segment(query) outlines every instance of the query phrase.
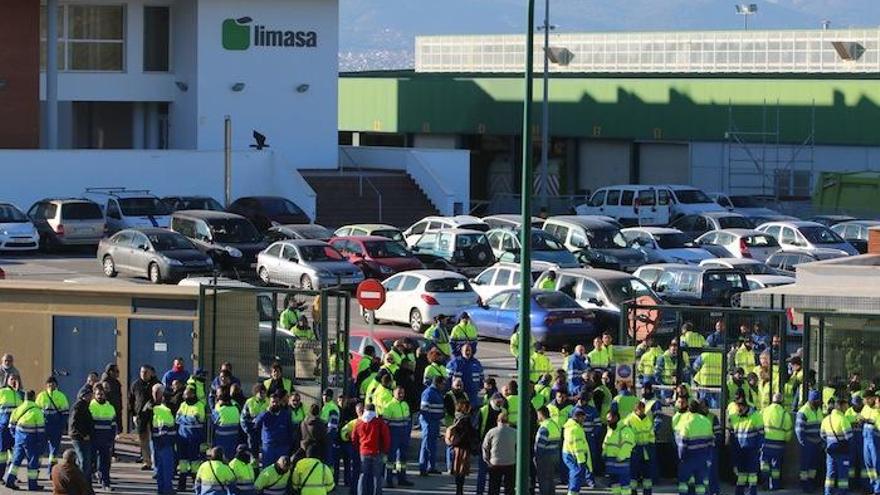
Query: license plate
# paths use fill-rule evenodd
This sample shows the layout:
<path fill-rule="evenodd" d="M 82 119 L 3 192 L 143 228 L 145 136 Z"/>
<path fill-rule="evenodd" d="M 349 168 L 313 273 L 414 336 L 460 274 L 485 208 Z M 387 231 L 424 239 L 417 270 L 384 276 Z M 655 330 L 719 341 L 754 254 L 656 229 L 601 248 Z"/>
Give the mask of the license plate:
<path fill-rule="evenodd" d="M 565 324 L 578 324 L 582 323 L 582 319 L 580 318 L 567 318 L 563 320 Z"/>

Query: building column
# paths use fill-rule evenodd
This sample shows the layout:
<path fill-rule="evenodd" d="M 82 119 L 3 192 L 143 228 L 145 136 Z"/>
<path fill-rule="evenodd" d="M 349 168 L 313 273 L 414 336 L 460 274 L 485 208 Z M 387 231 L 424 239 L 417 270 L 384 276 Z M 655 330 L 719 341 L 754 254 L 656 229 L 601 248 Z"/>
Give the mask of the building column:
<path fill-rule="evenodd" d="M 132 149 L 145 149 L 145 134 L 146 104 L 141 102 L 132 102 Z"/>
<path fill-rule="evenodd" d="M 159 119 L 158 104 L 155 102 L 148 102 L 144 104 L 145 108 L 145 149 L 158 149 L 159 145 Z"/>
<path fill-rule="evenodd" d="M 58 28 L 58 0 L 47 0 L 47 62 L 45 79 L 46 101 L 46 143 L 48 149 L 58 149 L 58 99 L 57 89 L 58 67 L 57 60 L 58 54 L 57 50 Z"/>

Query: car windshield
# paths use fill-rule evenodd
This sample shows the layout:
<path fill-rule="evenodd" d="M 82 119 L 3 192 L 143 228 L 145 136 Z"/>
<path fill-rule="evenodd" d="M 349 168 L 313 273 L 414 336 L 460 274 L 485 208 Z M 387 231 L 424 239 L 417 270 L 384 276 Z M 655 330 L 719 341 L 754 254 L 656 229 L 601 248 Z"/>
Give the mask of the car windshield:
<path fill-rule="evenodd" d="M 608 296 L 615 305 L 619 305 L 626 301 L 631 301 L 643 296 L 649 296 L 653 298 L 653 293 L 649 287 L 640 280 L 634 277 L 632 278 L 624 278 L 603 280 L 603 284 L 606 289 Z"/>
<path fill-rule="evenodd" d="M 261 198 L 260 202 L 266 214 L 270 216 L 295 215 L 304 215 L 303 211 L 291 201 L 284 198 Z"/>
<path fill-rule="evenodd" d="M 622 233 L 617 229 L 592 229 L 588 231 L 590 247 L 597 249 L 616 249 L 628 247 L 628 243 Z"/>
<path fill-rule="evenodd" d="M 342 256 L 334 247 L 327 245 L 304 245 L 299 247 L 299 251 L 303 262 L 304 261 L 314 262 L 321 261 L 339 261 L 344 260 Z"/>
<path fill-rule="evenodd" d="M 473 224 L 466 224 L 458 226 L 458 228 L 463 229 L 470 230 L 474 230 L 482 232 L 487 232 L 490 228 L 489 224 L 483 223 L 477 223 Z"/>
<path fill-rule="evenodd" d="M 443 278 L 426 281 L 425 290 L 429 292 L 439 293 L 470 292 L 472 291 L 471 287 L 467 280 L 462 278 Z"/>
<path fill-rule="evenodd" d="M 272 322 L 276 317 L 277 310 L 273 310 L 273 299 L 268 295 L 261 294 L 257 296 L 257 305 L 260 321 L 265 321 Z"/>
<path fill-rule="evenodd" d="M 157 198 L 149 197 L 138 197 L 134 198 L 123 198 L 119 199 L 119 204 L 124 215 L 127 216 L 160 216 L 172 214 L 170 210 L 166 204 Z"/>
<path fill-rule="evenodd" d="M 24 223 L 28 222 L 27 216 L 15 207 L 8 204 L 0 204 L 0 223 Z"/>
<path fill-rule="evenodd" d="M 66 203 L 62 205 L 62 220 L 98 220 L 103 219 L 103 215 L 98 204 L 83 202 L 81 203 Z"/>
<path fill-rule="evenodd" d="M 382 230 L 376 230 L 371 232 L 371 235 L 375 236 L 384 237 L 395 241 L 402 242 L 405 240 L 402 234 L 399 230 L 389 229 Z"/>
<path fill-rule="evenodd" d="M 703 292 L 719 291 L 732 288 L 747 288 L 747 282 L 744 282 L 744 277 L 737 273 L 729 272 L 716 273 L 712 272 L 708 272 L 704 274 L 703 285 Z"/>
<path fill-rule="evenodd" d="M 741 208 L 758 208 L 763 206 L 758 200 L 752 197 L 746 196 L 733 196 L 729 198 L 734 207 Z"/>
<path fill-rule="evenodd" d="M 304 239 L 315 240 L 324 240 L 332 237 L 333 233 L 324 227 L 319 225 L 303 225 L 291 229 Z"/>
<path fill-rule="evenodd" d="M 227 219 L 219 219 L 209 220 L 208 222 L 212 231 L 214 241 L 221 243 L 259 243 L 263 238 L 253 225 L 248 220 L 241 218 L 229 218 Z"/>
<path fill-rule="evenodd" d="M 364 244 L 366 250 L 370 257 L 379 259 L 384 258 L 391 258 L 412 257 L 411 253 L 401 244 L 398 242 L 389 240 L 387 241 L 365 241 Z"/>
<path fill-rule="evenodd" d="M 826 227 L 822 226 L 808 226 L 799 228 L 800 233 L 812 244 L 836 244 L 845 242 L 839 235 Z"/>
<path fill-rule="evenodd" d="M 763 263 L 745 263 L 734 266 L 734 269 L 740 270 L 747 274 L 754 275 L 775 275 L 778 273 L 773 269 Z"/>
<path fill-rule="evenodd" d="M 680 189 L 674 191 L 677 198 L 680 203 L 685 204 L 714 203 L 703 191 L 696 189 Z"/>
<path fill-rule="evenodd" d="M 553 237 L 541 231 L 542 232 L 533 232 L 531 236 L 532 248 L 535 251 L 564 251 L 567 249 Z"/>
<path fill-rule="evenodd" d="M 478 234 L 460 234 L 456 236 L 455 244 L 456 248 L 467 248 L 480 245 L 488 245 L 488 240 L 484 234 Z"/>
<path fill-rule="evenodd" d="M 668 233 L 666 234 L 655 234 L 654 237 L 656 240 L 661 249 L 668 249 L 685 248 L 690 241 L 690 239 L 685 233 Z"/>
<path fill-rule="evenodd" d="M 744 238 L 747 247 L 767 248 L 778 247 L 778 243 L 775 237 L 767 235 L 753 235 Z"/>
<path fill-rule="evenodd" d="M 748 218 L 739 216 L 730 216 L 726 217 L 717 218 L 721 229 L 734 229 L 732 228 L 749 229 L 754 228 L 754 226 Z"/>
<path fill-rule="evenodd" d="M 194 245 L 186 238 L 182 235 L 169 233 L 164 233 L 162 234 L 151 234 L 147 236 L 151 244 L 155 250 L 159 252 L 181 250 L 189 250 L 196 249 Z"/>
<path fill-rule="evenodd" d="M 537 305 L 544 309 L 564 309 L 579 308 L 579 305 L 569 296 L 561 292 L 549 292 L 545 293 L 536 294 L 534 298 Z"/>
<path fill-rule="evenodd" d="M 200 210 L 219 211 L 223 211 L 224 209 L 218 201 L 209 197 L 202 198 L 198 197 L 194 197 L 192 198 L 182 198 L 177 202 L 177 207 L 182 210 Z"/>

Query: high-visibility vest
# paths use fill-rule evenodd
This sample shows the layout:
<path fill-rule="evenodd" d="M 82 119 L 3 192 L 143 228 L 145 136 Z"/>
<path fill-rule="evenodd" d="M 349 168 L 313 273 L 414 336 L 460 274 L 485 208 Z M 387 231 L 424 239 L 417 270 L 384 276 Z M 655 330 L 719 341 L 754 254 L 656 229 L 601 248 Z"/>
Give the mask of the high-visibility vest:
<path fill-rule="evenodd" d="M 0 427 L 4 427 L 8 424 L 9 418 L 14 410 L 23 402 L 22 393 L 8 386 L 5 386 L 0 389 Z"/>
<path fill-rule="evenodd" d="M 291 407 L 291 420 L 294 425 L 299 426 L 304 420 L 306 415 L 305 412 L 304 407 L 301 403 L 300 406 L 296 408 Z"/>
<path fill-rule="evenodd" d="M 346 423 L 340 430 L 340 439 L 345 442 L 349 442 L 351 439 L 351 435 L 359 419 L 355 418 Z"/>
<path fill-rule="evenodd" d="M 258 492 L 261 491 L 263 495 L 286 495 L 291 475 L 290 471 L 282 474 L 277 471 L 274 464 L 272 464 L 263 469 L 260 473 L 255 482 L 255 487 Z"/>
<path fill-rule="evenodd" d="M 514 428 L 518 423 L 520 404 L 520 400 L 519 396 L 515 395 L 511 395 L 506 397 L 507 402 L 508 418 L 509 424 Z"/>
<path fill-rule="evenodd" d="M 15 426 L 14 430 L 16 434 L 24 434 L 41 435 L 45 433 L 45 417 L 41 408 L 33 401 L 25 400 L 15 409 L 10 417 L 10 424 Z"/>
<path fill-rule="evenodd" d="M 305 458 L 298 461 L 292 472 L 291 479 L 291 484 L 292 488 L 302 495 L 325 495 L 333 490 L 335 487 L 332 470 L 318 459 L 312 458 Z"/>
<path fill-rule="evenodd" d="M 450 335 L 450 341 L 476 341 L 478 337 L 477 327 L 471 322 L 459 321 L 453 328 Z"/>
<path fill-rule="evenodd" d="M 749 412 L 744 416 L 737 414 L 730 416 L 729 421 L 731 433 L 740 448 L 759 448 L 762 443 L 764 434 L 763 419 L 760 413 L 756 412 Z"/>
<path fill-rule="evenodd" d="M 451 356 L 451 349 L 450 338 L 446 330 L 441 326 L 433 324 L 425 331 L 424 336 L 426 340 L 435 344 L 440 351 L 448 357 Z"/>
<path fill-rule="evenodd" d="M 550 397 L 551 389 L 548 385 L 540 384 L 540 383 L 535 385 L 534 390 L 534 394 L 531 401 L 532 406 L 536 411 L 550 402 Z"/>
<path fill-rule="evenodd" d="M 535 383 L 545 374 L 554 372 L 549 357 L 539 352 L 533 352 L 531 356 L 530 375 L 531 382 Z"/>
<path fill-rule="evenodd" d="M 628 468 L 632 451 L 635 444 L 635 435 L 630 427 L 620 423 L 618 423 L 617 427 L 613 429 L 609 427 L 602 444 L 603 455 L 607 466 L 611 468 Z"/>
<path fill-rule="evenodd" d="M 231 468 L 222 462 L 216 460 L 212 460 L 201 463 L 196 475 L 196 485 L 202 487 L 198 493 L 227 493 L 226 489 L 233 489 L 232 485 L 236 483 L 236 475 Z"/>
<path fill-rule="evenodd" d="M 747 374 L 755 365 L 755 356 L 753 351 L 745 347 L 745 345 L 741 345 L 736 351 L 734 357 L 734 366 L 737 368 L 742 368 Z"/>
<path fill-rule="evenodd" d="M 186 383 L 186 388 L 191 388 L 195 391 L 197 400 L 203 402 L 205 401 L 206 397 L 206 390 L 204 381 L 197 380 L 195 377 L 191 376 Z"/>
<path fill-rule="evenodd" d="M 679 359 L 683 359 L 682 368 L 684 371 L 687 365 L 683 363 L 689 362 L 689 358 L 686 352 L 678 352 L 675 356 L 668 350 L 661 355 L 663 358 L 663 366 L 661 370 L 661 376 L 662 384 L 667 385 L 671 385 L 675 383 L 676 373 Z"/>
<path fill-rule="evenodd" d="M 541 283 L 539 287 L 542 290 L 555 290 L 556 286 L 556 280 L 554 279 L 549 278 L 545 278 Z"/>
<path fill-rule="evenodd" d="M 820 426 L 824 416 L 821 407 L 814 410 L 808 402 L 800 408 L 797 414 L 795 424 L 795 431 L 798 437 L 799 443 L 818 443 L 820 440 Z"/>
<path fill-rule="evenodd" d="M 237 458 L 235 458 L 229 463 L 229 467 L 235 476 L 235 484 L 239 493 L 245 493 L 254 491 L 255 478 L 254 469 L 250 464 L 244 462 Z"/>
<path fill-rule="evenodd" d="M 820 435 L 825 441 L 826 451 L 830 453 L 834 453 L 836 449 L 842 445 L 847 445 L 852 438 L 853 434 L 851 425 L 845 414 L 834 408 L 829 415 L 823 419 L 820 429 Z"/>
<path fill-rule="evenodd" d="M 537 454 L 554 454 L 558 456 L 562 435 L 562 431 L 555 421 L 551 419 L 543 420 L 539 425 L 539 429 L 536 438 L 535 450 Z M 542 435 L 541 430 L 546 433 Z"/>
<path fill-rule="evenodd" d="M 116 433 L 116 424 L 115 419 L 116 415 L 115 408 L 108 401 L 101 405 L 97 400 L 93 399 L 89 405 L 89 410 L 93 420 L 94 428 L 96 437 L 100 437 L 104 440 L 115 438 Z"/>
<path fill-rule="evenodd" d="M 681 335 L 681 340 L 682 346 L 691 349 L 700 349 L 706 347 L 706 340 L 702 335 L 695 331 L 688 331 Z"/>
<path fill-rule="evenodd" d="M 604 348 L 591 350 L 587 355 L 590 367 L 594 369 L 597 368 L 607 368 L 611 363 L 611 355 L 610 350 L 606 347 L 602 347 Z"/>
<path fill-rule="evenodd" d="M 612 399 L 612 404 L 617 404 L 618 412 L 621 418 L 625 418 L 631 414 L 635 408 L 636 405 L 640 400 L 632 394 L 627 395 L 619 394 Z"/>
<path fill-rule="evenodd" d="M 547 407 L 551 417 L 557 424 L 560 428 L 564 427 L 565 423 L 569 418 L 570 414 L 574 407 L 570 404 L 567 404 L 562 407 L 558 406 L 556 402 L 551 402 Z"/>
<path fill-rule="evenodd" d="M 426 386 L 430 386 L 433 382 L 436 377 L 439 376 L 443 377 L 444 379 L 448 378 L 448 371 L 446 367 L 438 363 L 430 363 L 425 369 L 423 376 L 423 382 Z"/>
<path fill-rule="evenodd" d="M 406 428 L 407 430 L 411 429 L 411 417 L 408 403 L 404 401 L 400 401 L 396 399 L 391 399 L 383 408 L 381 415 L 390 428 Z"/>
<path fill-rule="evenodd" d="M 656 440 L 654 429 L 653 420 L 650 414 L 646 414 L 644 418 L 639 417 L 634 411 L 626 418 L 625 422 L 632 429 L 635 436 L 635 441 L 636 445 L 642 446 L 654 444 Z"/>
<path fill-rule="evenodd" d="M 717 352 L 704 352 L 700 354 L 701 366 L 694 376 L 694 381 L 698 384 L 705 387 L 720 387 L 723 373 L 722 366 L 722 355 Z"/>
<path fill-rule="evenodd" d="M 290 329 L 291 332 L 296 339 L 306 341 L 316 341 L 317 337 L 315 332 L 313 328 L 307 327 L 302 328 L 296 325 Z"/>
<path fill-rule="evenodd" d="M 563 429 L 563 445 L 562 449 L 563 453 L 573 455 L 576 459 L 578 464 L 586 464 L 591 472 L 592 470 L 591 457 L 585 433 L 581 424 L 570 417 L 565 423 Z"/>
<path fill-rule="evenodd" d="M 509 350 L 511 354 L 515 357 L 519 357 L 520 335 L 518 331 L 514 331 L 511 335 L 509 345 Z M 535 352 L 535 341 L 534 336 L 530 341 L 529 349 L 530 355 Z"/>
<path fill-rule="evenodd" d="M 370 400 L 375 406 L 376 413 L 381 416 L 384 412 L 385 407 L 394 399 L 392 390 L 385 387 L 380 384 L 379 386 L 375 388 Z"/>
<path fill-rule="evenodd" d="M 69 411 L 69 403 L 66 395 L 59 390 L 53 390 L 51 393 L 45 389 L 37 395 L 35 403 L 42 409 L 47 420 L 51 417 L 67 414 Z"/>
<path fill-rule="evenodd" d="M 675 437 L 679 448 L 685 456 L 692 457 L 697 457 L 707 455 L 711 450 L 714 440 L 714 434 L 711 420 L 704 415 L 689 413 L 679 413 L 679 420 L 675 428 Z"/>
<path fill-rule="evenodd" d="M 173 447 L 177 437 L 177 425 L 175 417 L 170 408 L 163 404 L 154 406 L 151 422 L 151 437 L 154 444 L 158 447 L 170 446 Z"/>
<path fill-rule="evenodd" d="M 761 413 L 764 424 L 765 439 L 769 441 L 783 442 L 787 442 L 792 438 L 793 428 L 791 413 L 782 405 L 773 403 L 763 409 Z"/>
<path fill-rule="evenodd" d="M 291 380 L 287 378 L 282 378 L 282 387 L 286 394 L 290 394 L 293 390 L 293 386 Z M 263 385 L 268 392 L 270 386 L 272 383 L 272 379 L 270 378 L 263 381 Z"/>
<path fill-rule="evenodd" d="M 658 346 L 653 346 L 643 353 L 638 362 L 638 374 L 644 376 L 653 376 L 655 368 L 656 358 L 663 354 L 663 350 Z"/>
<path fill-rule="evenodd" d="M 319 417 L 326 424 L 329 434 L 338 431 L 340 416 L 340 411 L 338 406 L 332 402 L 328 402 L 323 405 Z"/>

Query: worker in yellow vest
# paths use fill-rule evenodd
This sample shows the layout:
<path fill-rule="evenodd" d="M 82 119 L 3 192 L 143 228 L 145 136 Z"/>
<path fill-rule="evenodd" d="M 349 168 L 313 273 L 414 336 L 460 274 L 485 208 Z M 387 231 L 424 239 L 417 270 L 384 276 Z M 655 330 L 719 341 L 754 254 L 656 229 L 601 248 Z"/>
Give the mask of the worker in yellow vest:
<path fill-rule="evenodd" d="M 281 456 L 276 462 L 264 468 L 260 473 L 255 482 L 255 487 L 258 493 L 265 495 L 287 495 L 291 476 L 291 468 L 289 456 Z"/>
<path fill-rule="evenodd" d="M 592 465 L 588 443 L 582 426 L 585 419 L 585 411 L 579 408 L 573 411 L 572 416 L 565 423 L 563 429 L 563 445 L 562 450 L 563 460 L 568 470 L 568 495 L 579 494 L 582 485 L 586 484 L 587 474 L 592 472 Z"/>
<path fill-rule="evenodd" d="M 635 436 L 631 428 L 625 423 L 621 423 L 619 413 L 612 409 L 606 416 L 607 431 L 603 441 L 602 448 L 606 471 L 611 480 L 611 495 L 618 495 L 629 494 L 631 478 L 631 456 L 635 443 Z"/>
<path fill-rule="evenodd" d="M 94 456 L 100 481 L 103 488 L 109 492 L 111 486 L 110 472 L 111 466 L 111 458 L 114 447 L 117 429 L 116 422 L 116 414 L 114 406 L 108 401 L 104 387 L 99 383 L 93 386 L 94 397 L 89 407 L 94 426 L 94 433 L 92 444 L 94 451 Z"/>
<path fill-rule="evenodd" d="M 376 413 L 380 416 L 384 413 L 385 408 L 394 398 L 393 390 L 395 389 L 394 384 L 390 374 L 386 372 L 380 372 L 380 379 L 377 386 L 374 389 L 367 403 L 376 405 L 375 406 Z"/>
<path fill-rule="evenodd" d="M 631 428 L 634 434 L 635 444 L 632 454 L 630 492 L 636 493 L 640 484 L 643 495 L 652 495 L 653 484 L 651 464 L 659 461 L 656 457 L 656 439 L 654 429 L 654 418 L 649 412 L 645 400 L 641 400 L 635 404 L 634 410 L 625 420 L 626 424 Z"/>
<path fill-rule="evenodd" d="M 544 346 L 542 343 L 538 342 L 534 345 L 535 350 L 532 354 L 530 360 L 530 381 L 536 384 L 542 375 L 553 372 L 553 367 L 548 356 L 546 356 Z"/>
<path fill-rule="evenodd" d="M 196 495 L 227 495 L 235 490 L 236 482 L 236 476 L 232 469 L 224 463 L 224 457 L 223 450 L 218 447 L 214 447 L 207 452 L 207 461 L 201 464 L 195 478 L 195 491 Z"/>
<path fill-rule="evenodd" d="M 605 345 L 601 337 L 596 337 L 593 341 L 593 349 L 587 353 L 586 359 L 590 369 L 594 370 L 603 371 L 611 365 L 611 352 Z"/>
<path fill-rule="evenodd" d="M 734 355 L 733 366 L 736 368 L 743 368 L 743 370 L 749 371 L 753 369 L 755 365 L 755 355 L 753 349 L 753 342 L 748 339 L 741 339 L 740 345 L 736 349 Z"/>
<path fill-rule="evenodd" d="M 474 355 L 477 351 L 478 330 L 471 320 L 468 312 L 463 312 L 460 316 L 457 324 L 452 329 L 450 333 L 450 342 L 453 356 L 460 356 L 464 345 L 470 345 Z"/>
<path fill-rule="evenodd" d="M 549 270 L 539 285 L 539 289 L 551 291 L 556 290 L 557 278 L 557 274 L 555 270 Z"/>
<path fill-rule="evenodd" d="M 826 473 L 824 495 L 832 495 L 837 492 L 846 493 L 849 487 L 849 469 L 850 465 L 849 444 L 852 440 L 852 427 L 845 415 L 848 404 L 845 399 L 837 399 L 830 414 L 823 419 L 820 428 L 820 435 L 825 444 L 826 458 Z"/>
<path fill-rule="evenodd" d="M 507 385 L 503 387 L 502 392 L 507 403 L 508 424 L 515 429 L 518 423 L 520 412 L 520 397 L 518 394 L 518 383 L 514 380 L 510 380 Z"/>
<path fill-rule="evenodd" d="M 302 310 L 304 305 L 293 296 L 287 296 L 286 307 L 279 316 L 278 326 L 283 329 L 288 330 L 292 329 L 300 319 L 302 315 Z"/>
<path fill-rule="evenodd" d="M 232 471 L 235 476 L 236 495 L 255 495 L 256 491 L 255 486 L 255 466 L 259 464 L 254 462 L 255 460 L 246 445 L 241 444 L 237 448 L 235 457 L 231 460 L 228 466 Z"/>
<path fill-rule="evenodd" d="M 699 333 L 695 328 L 692 322 L 689 321 L 684 323 L 681 328 L 681 347 L 684 349 L 688 349 L 694 351 L 699 351 L 706 347 L 706 341 L 702 334 Z"/>
<path fill-rule="evenodd" d="M 381 418 L 388 424 L 390 435 L 390 451 L 387 458 L 386 467 L 386 487 L 393 488 L 395 479 L 398 486 L 405 487 L 414 486 L 406 477 L 406 460 L 412 429 L 412 421 L 409 406 L 405 398 L 405 389 L 401 387 L 396 387 L 393 392 L 393 398 L 382 407 Z"/>
<path fill-rule="evenodd" d="M 648 335 L 642 343 L 638 345 L 636 349 L 637 368 L 637 376 L 639 383 L 654 383 L 654 375 L 656 360 L 663 352 L 662 348 L 656 344 L 653 335 Z"/>
<path fill-rule="evenodd" d="M 298 461 L 292 472 L 291 479 L 291 486 L 295 492 L 301 495 L 326 495 L 333 491 L 335 487 L 334 477 L 331 468 L 324 464 L 320 460 L 313 458 L 307 457 Z"/>
<path fill-rule="evenodd" d="M 222 392 L 218 401 L 215 409 L 212 414 L 214 429 L 213 446 L 222 448 L 224 453 L 224 458 L 228 455 L 234 455 L 237 447 L 240 430 L 240 414 L 238 408 L 232 404 L 232 399 L 227 392 Z"/>
<path fill-rule="evenodd" d="M 21 390 L 19 375 L 12 373 L 6 374 L 6 381 L 0 389 L 0 478 L 6 472 L 8 457 L 14 446 L 14 439 L 13 432 L 9 427 L 9 421 L 13 411 L 24 401 L 24 394 Z"/>
<path fill-rule="evenodd" d="M 555 495 L 555 481 L 554 476 L 557 466 L 557 459 L 559 459 L 562 436 L 562 431 L 558 424 L 551 417 L 548 409 L 543 406 L 537 410 L 538 426 L 536 434 L 534 450 L 535 476 L 538 482 L 538 495 Z"/>
<path fill-rule="evenodd" d="M 18 490 L 16 482 L 19 467 L 21 463 L 27 460 L 28 491 L 40 491 L 41 487 L 37 483 L 38 473 L 40 466 L 40 458 L 46 446 L 45 429 L 45 417 L 41 408 L 35 403 L 36 395 L 34 391 L 30 390 L 25 395 L 25 399 L 12 413 L 10 417 L 9 426 L 14 432 L 14 445 L 10 462 L 5 478 L 5 486 L 12 490 Z"/>
<path fill-rule="evenodd" d="M 724 374 L 722 363 L 723 357 L 720 351 L 716 349 L 706 349 L 697 357 L 693 364 L 695 386 L 699 388 L 697 394 L 700 399 L 705 399 L 711 408 L 716 408 L 720 407 L 722 378 Z"/>
<path fill-rule="evenodd" d="M 68 420 L 69 406 L 69 402 L 67 396 L 58 389 L 57 379 L 51 375 L 46 381 L 44 390 L 37 395 L 35 403 L 43 410 L 46 422 L 46 433 L 48 444 L 48 460 L 49 470 L 54 465 L 60 455 L 60 446 L 62 435 L 66 428 Z"/>
<path fill-rule="evenodd" d="M 785 446 L 791 439 L 793 435 L 793 426 L 792 415 L 784 405 L 784 396 L 777 392 L 772 396 L 772 403 L 761 411 L 762 418 L 764 423 L 765 439 L 761 452 L 761 471 L 769 480 L 769 487 L 771 491 L 781 489 L 781 476 Z"/>
<path fill-rule="evenodd" d="M 173 482 L 175 471 L 175 447 L 178 440 L 178 429 L 174 414 L 165 403 L 164 386 L 160 384 L 155 384 L 152 389 L 153 401 L 153 410 L 150 429 L 154 464 L 158 494 L 162 495 L 173 494 Z"/>
<path fill-rule="evenodd" d="M 815 481 L 822 451 L 820 432 L 820 428 L 824 415 L 821 407 L 822 401 L 820 392 L 816 390 L 810 390 L 808 394 L 808 403 L 804 405 L 798 410 L 795 421 L 795 433 L 800 449 L 800 480 L 802 491 L 811 491 Z"/>

